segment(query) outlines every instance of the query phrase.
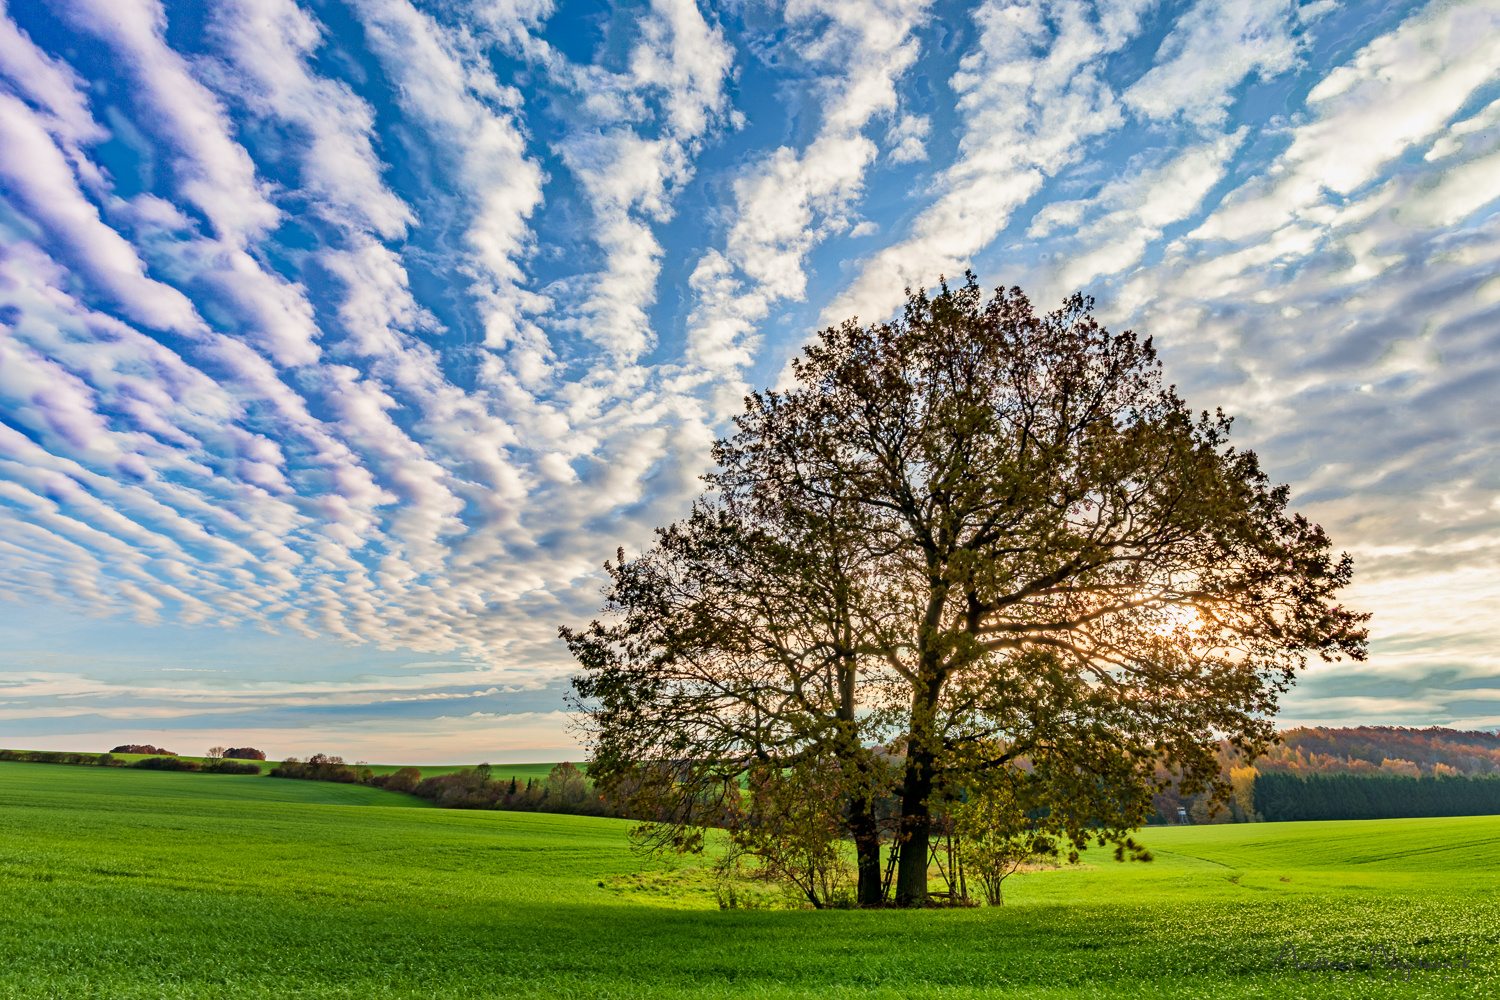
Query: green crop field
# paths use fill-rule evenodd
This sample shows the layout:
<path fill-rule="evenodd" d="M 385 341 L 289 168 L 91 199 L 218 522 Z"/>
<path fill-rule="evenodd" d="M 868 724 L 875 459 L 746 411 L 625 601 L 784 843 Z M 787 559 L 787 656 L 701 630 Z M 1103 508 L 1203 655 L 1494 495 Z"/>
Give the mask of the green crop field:
<path fill-rule="evenodd" d="M 542 814 L 440 810 L 408 797 L 368 788 L 275 779 L 0 762 L 0 998 L 196 998 L 1017 997 L 1484 997 L 1500 995 L 1500 818 L 1268 824 L 1144 830 L 1156 862 L 1123 866 L 1091 855 L 1085 868 L 1017 875 L 1002 908 L 918 911 L 720 911 L 691 870 L 639 876 L 648 866 L 628 851 L 625 822 Z M 1471 960 L 1462 977 L 1433 972 L 1275 972 L 1276 952 L 1290 943 L 1305 961 L 1366 961 L 1374 948 L 1402 960 Z"/>

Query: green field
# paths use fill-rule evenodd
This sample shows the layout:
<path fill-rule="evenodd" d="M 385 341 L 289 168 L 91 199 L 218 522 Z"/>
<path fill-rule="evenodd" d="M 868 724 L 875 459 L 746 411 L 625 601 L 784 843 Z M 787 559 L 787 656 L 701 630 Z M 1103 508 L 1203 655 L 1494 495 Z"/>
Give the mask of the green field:
<path fill-rule="evenodd" d="M 1500 818 L 1241 825 L 1144 830 L 1157 861 L 1127 866 L 1090 856 L 1088 868 L 1015 876 L 1004 908 L 907 912 L 719 911 L 688 872 L 629 880 L 647 866 L 627 850 L 624 821 L 540 814 L 438 810 L 412 798 L 362 787 L 275 779 L 0 762 L 0 997 L 54 998 L 717 997 L 1484 997 L 1500 995 Z M 1450 960 L 1467 953 L 1473 965 L 1461 979 L 1419 972 L 1408 981 L 1372 980 L 1366 972 L 1273 974 L 1276 952 L 1291 941 L 1304 959 L 1359 959 L 1380 946 L 1403 959 Z"/>

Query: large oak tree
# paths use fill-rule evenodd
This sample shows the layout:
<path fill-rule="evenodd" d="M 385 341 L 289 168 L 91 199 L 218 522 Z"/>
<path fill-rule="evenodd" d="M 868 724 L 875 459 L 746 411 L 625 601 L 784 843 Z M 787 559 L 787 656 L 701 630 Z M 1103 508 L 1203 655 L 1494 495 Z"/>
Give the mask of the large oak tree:
<path fill-rule="evenodd" d="M 1252 757 L 1272 740 L 1275 706 L 1309 656 L 1364 658 L 1366 617 L 1336 603 L 1353 570 L 1318 526 L 1287 510 L 1288 488 L 1270 484 L 1253 453 L 1229 446 L 1227 416 L 1192 413 L 1162 376 L 1150 341 L 1100 328 L 1082 296 L 1041 317 L 1017 288 L 985 298 L 971 275 L 965 285 L 912 294 L 899 321 L 827 328 L 794 364 L 794 388 L 749 396 L 733 437 L 718 442 L 707 495 L 639 557 L 609 564 L 608 621 L 562 632 L 584 671 L 573 681 L 595 761 L 590 773 L 652 810 L 671 843 L 690 847 L 703 823 L 735 823 L 734 791 L 748 772 L 834 776 L 859 858 L 859 901 L 882 901 L 877 802 L 898 800 L 896 902 L 925 902 L 932 813 L 941 797 L 995 791 L 1017 822 L 1046 826 L 1080 845 L 1091 838 L 1127 844 L 1125 833 L 1144 822 L 1165 764 L 1187 791 L 1219 788 L 1215 751 L 1224 738 Z"/>

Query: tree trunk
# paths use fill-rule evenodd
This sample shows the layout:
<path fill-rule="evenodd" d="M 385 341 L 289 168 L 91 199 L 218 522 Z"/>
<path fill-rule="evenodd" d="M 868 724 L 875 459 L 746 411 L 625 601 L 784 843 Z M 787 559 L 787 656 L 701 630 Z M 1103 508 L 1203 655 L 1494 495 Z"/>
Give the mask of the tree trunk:
<path fill-rule="evenodd" d="M 927 878 L 930 843 L 931 822 L 929 801 L 933 786 L 934 770 L 934 756 L 930 750 L 913 739 L 908 751 L 901 807 L 900 830 L 902 839 L 895 896 L 897 905 L 903 907 L 924 906 L 928 899 Z"/>
<path fill-rule="evenodd" d="M 901 844 L 895 896 L 897 905 L 902 907 L 923 906 L 928 902 L 927 876 L 930 852 L 931 822 L 930 801 L 934 786 L 937 758 L 935 739 L 936 710 L 944 678 L 936 668 L 938 657 L 931 647 L 922 650 L 922 678 L 914 692 L 910 727 L 906 741 L 906 762 L 901 801 L 901 813 L 898 827 Z M 928 613 L 927 630 L 935 629 L 943 599 L 940 593 L 933 596 Z"/>
<path fill-rule="evenodd" d="M 883 893 L 879 835 L 873 811 L 873 803 L 868 798 L 851 800 L 850 830 L 856 846 L 858 875 L 857 902 L 860 907 L 877 907 L 883 904 Z"/>
<path fill-rule="evenodd" d="M 858 879 L 857 886 L 857 905 L 864 907 L 877 907 L 883 905 L 884 897 L 878 828 L 875 816 L 876 803 L 870 788 L 871 771 L 874 766 L 859 742 L 855 723 L 856 701 L 855 697 L 856 663 L 853 657 L 847 657 L 840 663 L 839 678 L 840 692 L 839 717 L 846 727 L 842 750 L 845 777 L 852 778 L 848 827 L 856 846 Z M 843 615 L 846 644 L 852 645 L 852 630 L 847 627 L 847 616 Z"/>

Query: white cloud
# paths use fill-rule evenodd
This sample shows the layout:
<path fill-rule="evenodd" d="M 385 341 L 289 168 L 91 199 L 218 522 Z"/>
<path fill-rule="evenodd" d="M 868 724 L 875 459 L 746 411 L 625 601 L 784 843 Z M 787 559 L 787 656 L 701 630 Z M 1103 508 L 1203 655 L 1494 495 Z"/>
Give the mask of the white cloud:
<path fill-rule="evenodd" d="M 803 36 L 800 57 L 830 71 L 815 92 L 821 119 L 818 133 L 802 151 L 783 145 L 753 164 L 734 182 L 735 208 L 723 251 L 711 250 L 698 263 L 689 282 L 697 301 L 689 320 L 690 357 L 713 370 L 728 371 L 748 364 L 757 345 L 756 328 L 777 301 L 802 299 L 806 289 L 805 260 L 813 248 L 830 236 L 850 229 L 847 214 L 864 191 L 864 177 L 879 151 L 863 131 L 874 117 L 897 112 L 896 84 L 915 62 L 921 49 L 914 32 L 928 11 L 928 0 L 859 1 L 813 4 L 796 0 L 785 7 L 785 21 Z M 924 119 L 908 115 L 897 123 L 892 134 L 897 162 L 917 159 L 928 125 Z"/>
<path fill-rule="evenodd" d="M 90 181 L 99 181 L 98 171 L 82 153 L 81 147 L 102 140 L 107 134 L 92 118 L 84 92 L 85 84 L 71 66 L 48 56 L 35 46 L 8 15 L 5 3 L 0 1 L 0 77 L 8 81 L 18 93 L 33 105 L 43 117 L 47 129 L 60 143 L 76 169 L 87 171 Z"/>
<path fill-rule="evenodd" d="M 1137 33 L 1146 1 L 1111 4 L 1096 13 L 1091 5 L 1071 0 L 1014 3 L 995 0 L 981 5 L 972 15 L 980 36 L 951 81 L 965 125 L 957 157 L 936 182 L 938 198 L 915 218 L 906 237 L 865 260 L 854 283 L 822 312 L 823 322 L 836 322 L 855 314 L 871 319 L 885 316 L 904 299 L 903 289 L 935 281 L 939 274 L 959 275 L 972 256 L 991 243 L 1008 223 L 1014 210 L 1040 190 L 1045 178 L 1080 158 L 1085 141 L 1118 127 L 1122 120 L 1118 101 L 1102 73 L 1102 59 L 1119 50 Z"/>
<path fill-rule="evenodd" d="M 931 130 L 930 118 L 923 116 L 905 115 L 893 125 L 888 134 L 887 140 L 891 146 L 888 156 L 893 163 L 906 163 L 926 160 L 928 156 L 924 142 Z"/>
<path fill-rule="evenodd" d="M 1307 96 L 1317 120 L 1297 128 L 1290 146 L 1270 171 L 1271 181 L 1228 201 L 1193 234 L 1195 238 L 1241 240 L 1268 232 L 1300 219 L 1322 224 L 1338 216 L 1328 196 L 1349 196 L 1376 179 L 1382 168 L 1411 147 L 1440 132 L 1480 86 L 1500 73 L 1500 3 L 1436 4 L 1413 15 L 1396 30 L 1370 43 L 1349 63 L 1328 74 Z"/>
<path fill-rule="evenodd" d="M 1492 152 L 1485 156 L 1476 157 L 1445 171 L 1437 183 L 1428 188 L 1417 191 L 1397 211 L 1397 218 L 1412 225 L 1445 228 L 1460 222 L 1500 198 L 1500 152 Z"/>
<path fill-rule="evenodd" d="M 186 60 L 167 45 L 163 37 L 166 21 L 164 11 L 155 0 L 80 0 L 66 9 L 67 16 L 82 30 L 98 35 L 116 48 L 135 80 L 134 95 L 150 116 L 150 126 L 169 138 L 180 154 L 173 161 L 173 172 L 184 197 L 210 221 L 215 236 L 237 250 L 278 223 L 281 213 L 270 200 L 266 184 L 257 177 L 250 156 L 233 139 L 222 107 L 193 75 Z"/>
<path fill-rule="evenodd" d="M 84 195 L 64 154 L 31 111 L 16 99 L 0 92 L 0 170 L 16 207 L 26 212 L 39 227 L 38 236 L 54 244 L 66 260 L 92 279 L 98 289 L 133 319 L 149 327 L 192 335 L 202 327 L 191 302 L 176 289 L 150 279 L 132 244 L 101 220 L 98 210 Z"/>
<path fill-rule="evenodd" d="M 1042 301 L 1049 301 L 1088 287 L 1097 277 L 1121 273 L 1141 261 L 1147 247 L 1161 239 L 1165 227 L 1196 216 L 1208 192 L 1225 176 L 1227 164 L 1244 137 L 1244 129 L 1187 147 L 1161 166 L 1139 170 L 1107 183 L 1095 197 L 1086 200 L 1052 202 L 1036 215 L 1026 235 L 1032 238 L 1054 237 L 1054 247 L 1066 236 L 1071 239 L 1053 254 L 1060 259 Z"/>
<path fill-rule="evenodd" d="M 208 63 L 215 86 L 243 100 L 253 114 L 294 127 L 294 138 L 305 144 L 298 194 L 310 200 L 314 211 L 353 229 L 369 231 L 387 240 L 401 237 L 414 219 L 411 209 L 386 187 L 372 137 L 373 110 L 344 83 L 310 73 L 305 62 L 323 40 L 323 27 L 291 0 L 232 0 L 214 7 L 209 23 L 211 36 L 219 43 L 224 61 Z"/>
<path fill-rule="evenodd" d="M 1180 115 L 1185 121 L 1202 126 L 1222 125 L 1227 118 L 1233 89 L 1253 73 L 1265 79 L 1294 67 L 1299 45 L 1292 33 L 1298 10 L 1295 0 L 1201 0 L 1175 25 L 1158 50 L 1153 68 L 1121 94 L 1122 101 L 1136 112 L 1150 118 L 1170 119 Z"/>
<path fill-rule="evenodd" d="M 475 293 L 484 303 L 486 343 L 495 347 L 512 347 L 543 371 L 551 354 L 541 331 L 527 318 L 548 308 L 547 300 L 528 289 L 522 263 L 534 242 L 528 220 L 542 202 L 543 171 L 527 150 L 525 136 L 507 106 L 513 99 L 467 49 L 465 37 L 451 33 L 405 0 L 360 0 L 355 5 L 365 27 L 367 40 L 397 88 L 401 106 L 441 144 L 437 151 L 468 201 L 469 223 L 464 237 L 472 253 L 471 275 Z"/>
<path fill-rule="evenodd" d="M 283 218 L 247 152 L 235 140 L 224 108 L 192 72 L 187 60 L 165 43 L 165 14 L 156 0 L 83 0 L 65 12 L 78 29 L 98 36 L 112 47 L 135 83 L 132 93 L 143 127 L 171 146 L 171 172 L 178 195 L 208 220 L 211 238 L 156 242 L 154 266 L 179 272 L 182 282 L 197 282 L 231 309 L 242 332 L 279 366 L 307 365 L 318 358 L 317 330 L 302 288 L 265 269 L 250 251 Z"/>
<path fill-rule="evenodd" d="M 639 34 L 621 74 L 566 64 L 557 53 L 549 53 L 549 71 L 576 88 L 585 116 L 561 146 L 561 155 L 587 195 L 593 214 L 592 238 L 606 254 L 602 272 L 588 277 L 575 328 L 622 361 L 634 361 L 654 343 L 647 309 L 655 300 L 662 250 L 650 227 L 673 217 L 672 199 L 693 176 L 692 162 L 709 130 L 726 119 L 727 97 L 724 89 L 734 58 L 719 29 L 708 25 L 693 0 L 657 0 L 635 26 Z M 649 138 L 632 126 L 637 122 L 657 134 Z M 645 110 L 652 104 L 660 105 L 657 114 Z"/>

